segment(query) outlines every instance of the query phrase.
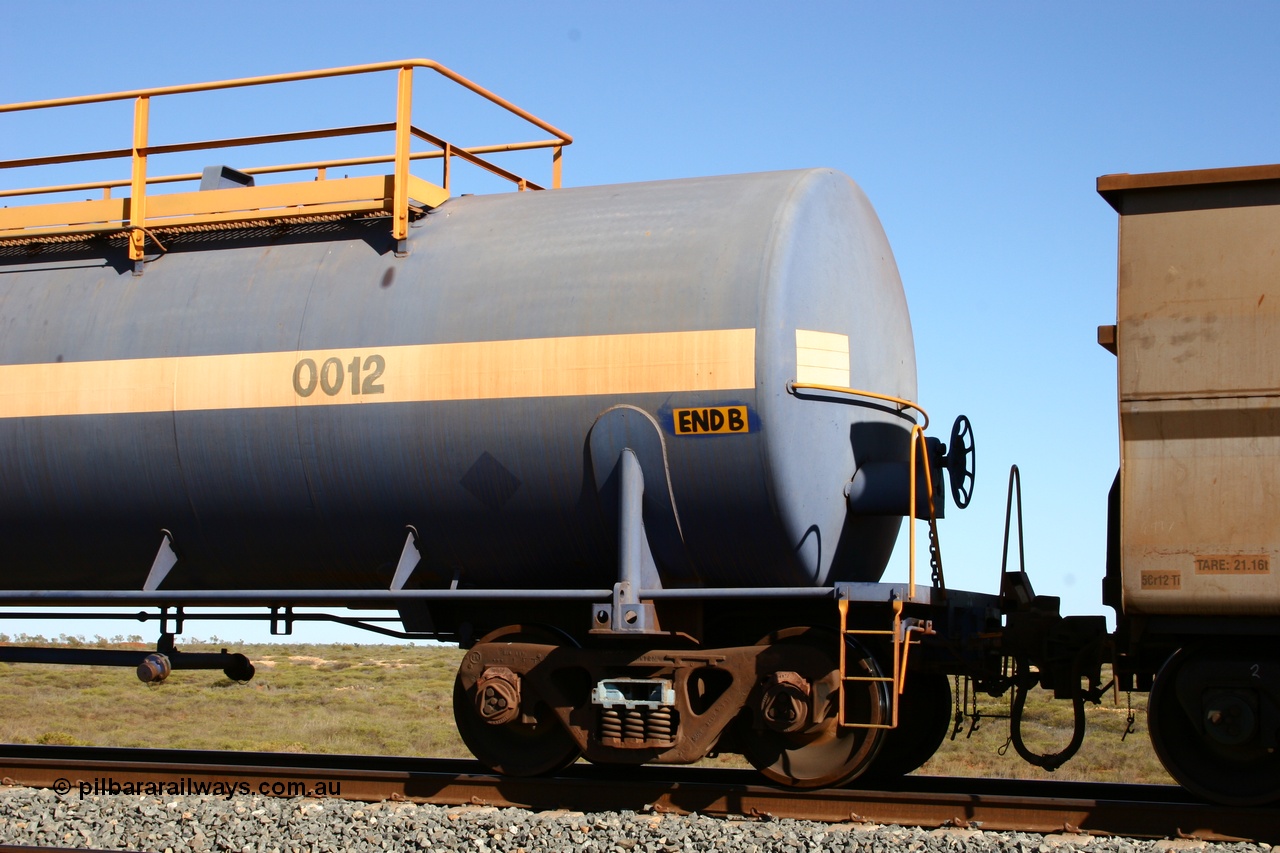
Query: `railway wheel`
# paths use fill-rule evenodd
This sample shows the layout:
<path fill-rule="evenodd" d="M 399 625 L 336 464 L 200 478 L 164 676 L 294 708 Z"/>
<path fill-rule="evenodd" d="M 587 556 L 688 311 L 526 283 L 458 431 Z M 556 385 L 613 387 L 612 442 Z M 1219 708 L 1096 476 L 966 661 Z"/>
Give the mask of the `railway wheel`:
<path fill-rule="evenodd" d="M 810 628 L 793 628 L 770 635 L 757 644 L 777 646 L 780 654 L 767 658 L 777 662 L 775 671 L 758 672 L 759 680 L 750 700 L 742 737 L 744 757 L 768 779 L 791 787 L 809 788 L 839 786 L 859 776 L 875 757 L 882 741 L 883 729 L 839 727 L 837 689 L 841 678 L 836 657 L 839 639 L 834 632 Z M 887 721 L 888 693 L 884 681 L 849 682 L 846 692 L 846 718 L 879 726 Z M 860 645 L 848 639 L 846 655 L 850 675 L 877 678 L 883 676 L 873 657 Z"/>
<path fill-rule="evenodd" d="M 489 667 L 479 679 L 465 672 L 467 665 L 465 659 L 455 680 L 453 699 L 455 721 L 462 740 L 477 759 L 498 773 L 514 776 L 534 776 L 552 773 L 572 764 L 581 754 L 577 744 L 544 699 L 531 692 L 516 674 L 503 667 Z M 486 635 L 476 645 L 500 643 L 531 643 L 543 645 L 564 645 L 572 643 L 566 636 L 535 626 L 509 626 Z"/>
<path fill-rule="evenodd" d="M 952 695 L 948 676 L 940 673 L 908 673 L 904 693 L 898 697 L 898 727 L 884 732 L 884 741 L 877 757 L 864 778 L 886 781 L 904 776 L 919 768 L 931 758 L 945 739 L 952 722 Z"/>
<path fill-rule="evenodd" d="M 1280 800 L 1280 675 L 1280 660 L 1184 648 L 1170 657 L 1158 673 L 1151 689 L 1148 707 L 1148 727 L 1153 746 L 1165 769 L 1185 788 L 1215 802 L 1232 805 L 1258 805 Z"/>

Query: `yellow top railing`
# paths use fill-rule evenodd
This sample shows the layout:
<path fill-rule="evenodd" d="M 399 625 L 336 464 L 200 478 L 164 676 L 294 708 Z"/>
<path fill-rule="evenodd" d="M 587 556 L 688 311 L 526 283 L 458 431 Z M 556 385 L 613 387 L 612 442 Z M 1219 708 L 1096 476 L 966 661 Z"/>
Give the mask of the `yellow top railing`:
<path fill-rule="evenodd" d="M 121 159 L 131 160 L 130 179 L 0 190 L 0 200 L 95 189 L 103 194 L 100 200 L 30 204 L 0 209 L 0 244 L 15 240 L 37 242 L 68 235 L 128 232 L 130 259 L 142 262 L 147 239 L 157 229 L 285 219 L 289 217 L 380 212 L 392 216 L 392 236 L 402 247 L 407 238 L 411 207 L 434 208 L 449 197 L 451 163 L 455 157 L 515 184 L 520 190 L 544 187 L 505 169 L 481 155 L 550 148 L 552 157 L 551 188 L 560 187 L 562 149 L 574 140 L 566 133 L 431 59 L 408 60 L 2 105 L 0 114 L 134 100 L 132 145 L 123 148 L 0 161 L 0 170 Z M 159 145 L 149 144 L 151 100 L 184 94 L 393 71 L 399 74 L 394 122 Z M 332 160 L 238 168 L 247 175 L 315 171 L 314 181 L 148 196 L 149 185 L 200 180 L 200 174 L 149 175 L 148 156 L 360 135 L 375 133 L 395 133 L 392 154 Z M 412 122 L 413 76 L 418 68 L 431 70 L 550 135 L 551 139 L 461 147 L 417 127 Z M 357 178 L 328 179 L 329 168 L 394 163 L 392 175 Z M 442 159 L 442 180 L 438 186 L 410 174 L 412 160 Z M 129 187 L 129 197 L 113 199 L 112 190 Z M 428 151 L 412 151 L 414 139 L 430 144 Z"/>

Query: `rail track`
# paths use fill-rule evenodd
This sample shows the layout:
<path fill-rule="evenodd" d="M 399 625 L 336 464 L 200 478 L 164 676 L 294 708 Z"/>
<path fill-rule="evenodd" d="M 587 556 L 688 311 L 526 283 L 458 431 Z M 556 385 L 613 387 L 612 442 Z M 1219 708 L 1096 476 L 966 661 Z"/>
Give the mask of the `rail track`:
<path fill-rule="evenodd" d="M 553 778 L 524 779 L 495 776 L 474 761 L 359 756 L 32 746 L 0 747 L 0 774 L 4 784 L 53 789 L 73 795 L 141 790 L 148 784 L 178 794 L 200 794 L 200 786 L 233 785 L 244 794 L 311 795 L 319 788 L 324 795 L 359 801 L 407 800 L 440 805 L 469 805 L 604 812 L 627 810 L 768 819 L 773 818 L 1047 833 L 1080 833 L 1131 837 L 1280 842 L 1280 823 L 1271 809 L 1222 807 L 1197 801 L 1179 787 L 928 777 L 907 777 L 896 790 L 827 789 L 802 791 L 765 785 L 750 771 L 691 768 L 604 768 L 579 763 Z"/>

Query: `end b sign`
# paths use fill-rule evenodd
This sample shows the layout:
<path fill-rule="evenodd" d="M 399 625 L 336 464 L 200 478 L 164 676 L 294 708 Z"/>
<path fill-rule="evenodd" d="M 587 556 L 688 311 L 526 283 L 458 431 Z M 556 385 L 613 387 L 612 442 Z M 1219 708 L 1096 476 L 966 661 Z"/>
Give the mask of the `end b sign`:
<path fill-rule="evenodd" d="M 674 431 L 676 435 L 725 434 L 745 433 L 749 432 L 747 406 L 730 406 L 726 407 L 673 409 Z"/>

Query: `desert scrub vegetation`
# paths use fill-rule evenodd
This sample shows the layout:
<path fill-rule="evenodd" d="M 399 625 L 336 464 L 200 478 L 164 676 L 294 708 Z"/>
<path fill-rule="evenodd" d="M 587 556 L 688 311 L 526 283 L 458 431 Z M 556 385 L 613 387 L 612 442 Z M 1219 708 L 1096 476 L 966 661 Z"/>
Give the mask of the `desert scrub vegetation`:
<path fill-rule="evenodd" d="M 1157 759 L 1150 742 L 1146 725 L 1147 694 L 1127 694 L 1108 691 L 1099 705 L 1085 704 L 1086 736 L 1078 753 L 1053 773 L 1034 766 L 1018 758 L 1009 736 L 1010 695 L 997 698 L 982 696 L 978 699 L 979 720 L 975 730 L 971 718 L 965 717 L 954 736 L 949 735 L 931 759 L 918 772 L 924 774 L 1005 778 L 1174 784 Z M 1024 743 L 1035 754 L 1057 753 L 1070 742 L 1073 729 L 1073 709 L 1070 701 L 1054 701 L 1051 692 L 1037 689 L 1030 692 L 1023 714 L 1022 731 Z M 1128 733 L 1130 706 L 1133 714 L 1133 731 Z M 1104 683 L 1111 676 L 1104 670 Z"/>
<path fill-rule="evenodd" d="M 235 683 L 216 671 L 176 671 L 161 685 L 142 685 L 131 669 L 0 663 L 0 742 L 15 743 L 224 750 L 469 757 L 453 726 L 452 683 L 463 652 L 450 646 L 337 644 L 242 644 L 214 639 L 177 643 L 181 651 L 239 651 L 249 656 L 258 671 L 250 683 Z M 979 700 L 980 725 L 970 733 L 969 722 L 918 772 L 937 775 L 1170 783 L 1151 750 L 1145 727 L 1145 694 L 1134 694 L 1135 731 L 1122 739 L 1127 723 L 1126 696 L 1108 693 L 1101 706 L 1087 706 L 1088 731 L 1081 753 L 1053 774 L 1023 762 L 1008 743 L 1008 721 L 995 716 L 1008 713 L 1008 698 Z M 1071 706 L 1037 690 L 1028 700 L 1023 729 L 1026 744 L 1037 752 L 1057 752 L 1071 739 Z M 0 643 L 63 644 L 91 647 L 149 649 L 139 638 L 15 637 L 0 636 Z M 745 766 L 740 757 L 728 755 L 710 762 L 718 766 Z"/>
<path fill-rule="evenodd" d="M 128 668 L 0 664 L 0 699 L 8 711 L 0 721 L 0 740 L 6 742 L 253 751 L 280 751 L 461 757 L 467 754 L 453 727 L 451 703 L 452 681 L 462 652 L 453 647 L 411 646 L 178 643 L 181 651 L 242 651 L 252 660 L 258 672 L 250 683 L 235 683 L 217 671 L 176 671 L 161 685 L 143 685 Z M 80 642 L 83 646 L 150 649 L 139 642 Z"/>

